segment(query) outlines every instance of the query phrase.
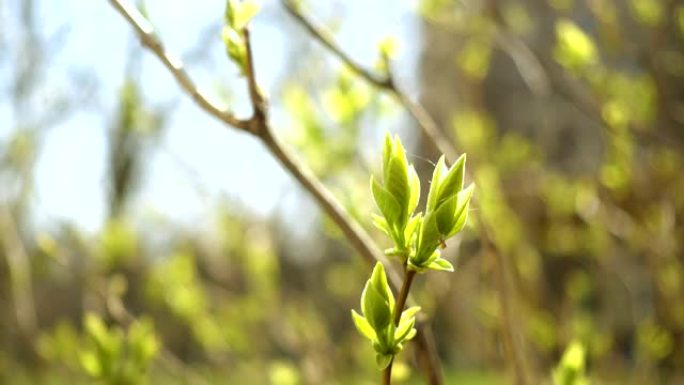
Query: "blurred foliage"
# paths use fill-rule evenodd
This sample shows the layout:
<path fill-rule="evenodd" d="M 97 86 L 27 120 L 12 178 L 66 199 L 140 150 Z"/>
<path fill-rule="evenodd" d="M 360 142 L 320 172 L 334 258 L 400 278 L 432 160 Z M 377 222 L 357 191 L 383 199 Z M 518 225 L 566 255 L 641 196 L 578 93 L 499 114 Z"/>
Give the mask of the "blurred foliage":
<path fill-rule="evenodd" d="M 684 6 L 672 0 L 626 0 L 472 1 L 422 0 L 414 10 L 421 27 L 422 52 L 407 52 L 395 38 L 357 43 L 378 49 L 371 69 L 383 74 L 400 58 L 415 55 L 425 104 L 459 152 L 468 152 L 468 181 L 477 184 L 468 227 L 442 252 L 457 271 L 416 282 L 414 295 L 426 314 L 431 314 L 447 384 L 511 384 L 514 362 L 519 358 L 530 384 L 680 384 L 684 382 L 684 74 Z M 212 202 L 213 212 L 202 227 L 141 220 L 133 199 L 148 171 L 146 159 L 158 146 L 171 113 L 147 100 L 135 66 L 124 76 L 103 130 L 108 133 L 106 217 L 96 233 L 85 232 L 72 223 L 35 223 L 36 197 L 33 187 L 36 160 L 45 146 L 46 128 L 69 108 L 43 105 L 40 71 L 49 56 L 35 53 L 47 47 L 27 10 L 20 16 L 22 45 L 5 44 L 12 37 L 1 23 L 3 45 L 28 55 L 3 82 L 1 102 L 13 110 L 14 120 L 0 139 L 0 384 L 64 384 L 93 382 L 107 384 L 376 384 L 378 376 L 371 348 L 355 331 L 347 310 L 358 306 L 359 291 L 370 271 L 325 216 L 300 222 L 299 207 L 288 207 L 288 216 L 261 217 L 226 200 Z M 269 102 L 284 115 L 281 136 L 384 248 L 388 244 L 367 218 L 373 207 L 367 180 L 380 156 L 381 125 L 397 120 L 399 103 L 337 64 L 322 60 L 319 50 L 290 59 L 298 64 Z M 434 148 L 408 120 L 391 130 L 400 132 L 412 163 L 435 162 Z M 394 367 L 396 384 L 424 384 L 411 343 Z M 227 53 L 241 66 L 243 42 L 237 32 L 254 11 L 253 1 L 237 20 L 227 14 Z M 427 84 L 427 75 L 437 72 L 439 84 Z M 445 52 L 438 63 L 429 54 Z M 530 79 L 546 84 L 536 89 Z M 442 95 L 440 87 L 457 91 Z M 505 333 L 512 333 L 512 349 Z"/>

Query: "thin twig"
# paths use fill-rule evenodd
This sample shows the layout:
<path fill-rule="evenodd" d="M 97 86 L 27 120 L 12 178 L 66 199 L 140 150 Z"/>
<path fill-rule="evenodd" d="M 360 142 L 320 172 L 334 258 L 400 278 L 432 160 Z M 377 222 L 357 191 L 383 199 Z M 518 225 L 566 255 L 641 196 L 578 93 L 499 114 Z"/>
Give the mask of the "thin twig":
<path fill-rule="evenodd" d="M 402 313 L 406 303 L 411 286 L 416 274 L 416 271 L 406 269 L 404 278 L 401 289 L 396 301 L 394 310 L 393 319 L 395 326 L 398 326 L 401 318 Z M 392 368 L 394 359 L 392 359 L 386 369 L 384 370 L 382 384 L 385 385 L 390 385 Z"/>
<path fill-rule="evenodd" d="M 352 245 L 370 264 L 376 261 L 386 261 L 385 257 L 373 242 L 367 233 L 355 222 L 320 181 L 276 140 L 269 125 L 264 116 L 256 111 L 265 113 L 257 85 L 252 62 L 251 46 L 247 38 L 248 61 L 248 80 L 251 101 L 256 102 L 254 106 L 255 112 L 252 118 L 245 120 L 238 119 L 224 109 L 218 107 L 205 95 L 198 91 L 198 88 L 183 69 L 182 62 L 172 58 L 171 54 L 165 51 L 161 42 L 155 35 L 150 23 L 145 19 L 135 7 L 124 4 L 122 0 L 109 0 L 115 8 L 132 26 L 136 31 L 142 43 L 156 56 L 162 61 L 178 82 L 183 91 L 191 95 L 197 104 L 211 115 L 218 118 L 226 124 L 239 130 L 251 133 L 261 140 L 274 157 L 278 159 L 283 167 L 312 195 L 321 207 L 341 229 Z M 389 275 L 397 288 L 400 281 L 399 275 L 395 272 Z M 245 37 L 249 38 L 249 33 L 245 31 Z"/>
<path fill-rule="evenodd" d="M 387 367 L 383 372 L 381 382 L 382 385 L 391 385 L 391 379 L 392 367 L 394 358 L 392 358 L 392 359 Z"/>
<path fill-rule="evenodd" d="M 248 55 L 248 66 L 250 97 L 253 103 L 254 113 L 249 120 L 239 120 L 224 109 L 216 107 L 206 96 L 201 93 L 183 69 L 182 62 L 176 60 L 165 51 L 161 42 L 155 35 L 150 23 L 144 18 L 136 8 L 124 5 L 121 0 L 109 0 L 113 5 L 135 29 L 144 45 L 163 62 L 176 79 L 184 91 L 192 96 L 195 101 L 207 112 L 230 126 L 250 133 L 258 137 L 271 153 L 281 164 L 314 198 L 323 211 L 335 222 L 358 253 L 370 264 L 380 260 L 386 267 L 390 281 L 395 291 L 399 287 L 401 278 L 398 273 L 387 260 L 383 253 L 379 250 L 370 237 L 346 211 L 323 184 L 319 181 L 307 167 L 297 161 L 277 140 L 273 135 L 267 117 L 265 101 L 260 95 L 252 60 L 251 45 L 249 41 L 249 32 L 245 31 Z M 442 385 L 441 369 L 434 342 L 430 340 L 431 336 L 429 325 L 420 321 L 416 326 L 418 333 L 416 337 L 418 346 L 425 357 L 426 369 L 430 385 Z"/>
<path fill-rule="evenodd" d="M 399 102 L 419 125 L 425 134 L 440 152 L 446 155 L 449 160 L 454 161 L 459 155 L 447 136 L 441 131 L 435 121 L 421 104 L 411 99 L 395 82 L 390 71 L 384 75 L 380 75 L 366 68 L 354 60 L 351 56 L 341 49 L 329 32 L 306 17 L 301 11 L 300 7 L 291 0 L 281 0 L 288 12 L 317 40 L 327 48 L 355 73 L 371 84 L 395 96 Z"/>
<path fill-rule="evenodd" d="M 36 317 L 36 310 L 33 296 L 31 278 L 31 264 L 12 213 L 9 205 L 4 204 L 0 206 L 0 245 L 3 245 L 8 264 L 11 283 L 11 288 L 17 320 L 17 324 L 24 335 L 28 337 L 32 336 L 35 331 L 37 326 Z"/>
<path fill-rule="evenodd" d="M 254 115 L 253 120 L 266 120 L 266 106 L 264 97 L 260 91 L 257 82 L 251 45 L 250 33 L 247 27 L 243 31 L 246 49 L 247 65 L 247 71 L 246 76 L 248 84 L 248 90 L 253 108 L 254 108 Z M 259 124 L 264 124 L 263 122 L 259 122 Z"/>
<path fill-rule="evenodd" d="M 217 102 L 213 101 L 196 87 L 194 83 L 184 69 L 182 61 L 178 58 L 167 52 L 161 40 L 157 37 L 151 24 L 134 6 L 125 3 L 119 0 L 110 0 L 110 2 L 129 23 L 135 30 L 142 44 L 155 54 L 159 58 L 176 80 L 184 91 L 192 97 L 198 105 L 210 114 L 229 125 L 239 129 L 248 130 L 247 121 L 238 119 L 229 111 L 219 106 Z"/>
<path fill-rule="evenodd" d="M 323 28 L 315 24 L 306 17 L 301 11 L 301 7 L 293 0 L 282 0 L 283 4 L 288 12 L 322 44 L 332 52 L 354 72 L 365 79 L 372 84 L 379 88 L 386 89 L 390 89 L 392 81 L 389 77 L 380 76 L 364 67 L 352 59 L 353 58 L 338 46 L 330 32 Z"/>

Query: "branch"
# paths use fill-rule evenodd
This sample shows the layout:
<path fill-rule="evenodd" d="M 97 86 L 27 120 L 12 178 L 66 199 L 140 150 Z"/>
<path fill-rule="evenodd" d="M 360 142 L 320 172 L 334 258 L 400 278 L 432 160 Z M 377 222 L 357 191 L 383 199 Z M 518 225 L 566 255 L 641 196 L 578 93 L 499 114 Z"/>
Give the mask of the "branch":
<path fill-rule="evenodd" d="M 267 116 L 266 103 L 259 90 L 254 69 L 252 52 L 248 29 L 243 31 L 246 42 L 248 64 L 247 75 L 248 87 L 254 111 L 253 116 L 247 120 L 239 120 L 230 113 L 218 107 L 199 91 L 188 75 L 184 72 L 182 63 L 165 51 L 161 42 L 155 35 L 151 25 L 137 9 L 123 4 L 121 0 L 109 0 L 115 8 L 136 30 L 142 43 L 165 64 L 185 92 L 189 94 L 206 112 L 229 125 L 252 134 L 259 138 L 269 151 L 281 164 L 314 198 L 323 211 L 328 214 L 341 230 L 358 253 L 371 265 L 376 261 L 382 262 L 387 268 L 387 274 L 395 291 L 401 286 L 401 276 L 388 262 L 384 254 L 379 250 L 370 237 L 346 211 L 320 181 L 285 148 L 274 138 Z M 420 321 L 416 326 L 417 331 L 416 342 L 421 351 L 424 366 L 431 385 L 442 385 L 441 368 L 429 325 L 425 322 Z"/>
<path fill-rule="evenodd" d="M 351 69 L 355 73 L 377 87 L 388 90 L 392 88 L 392 81 L 390 77 L 386 77 L 380 76 L 373 72 L 365 68 L 361 65 L 353 60 L 348 54 L 337 45 L 331 33 L 322 27 L 315 24 L 306 17 L 301 11 L 301 7 L 292 0 L 282 0 L 282 2 L 288 12 L 313 36 L 322 44 L 333 53 Z"/>
<path fill-rule="evenodd" d="M 412 282 L 416 275 L 416 271 L 405 269 L 404 281 L 403 281 L 401 289 L 395 304 L 393 318 L 393 322 L 397 327 L 401 319 L 401 316 L 406 303 Z M 389 364 L 384 370 L 382 384 L 390 385 L 393 362 L 394 358 L 393 357 Z"/>
<path fill-rule="evenodd" d="M 455 160 L 459 155 L 449 138 L 441 131 L 435 121 L 420 103 L 412 100 L 395 82 L 390 71 L 385 75 L 379 75 L 368 69 L 352 59 L 348 54 L 339 47 L 330 33 L 322 27 L 307 18 L 301 11 L 300 7 L 291 0 L 281 0 L 288 12 L 317 40 L 327 48 L 355 73 L 368 82 L 378 88 L 394 95 L 420 127 L 425 134 L 440 152 L 446 155 L 449 160 Z"/>
<path fill-rule="evenodd" d="M 308 168 L 303 165 L 278 142 L 272 134 L 271 128 L 266 118 L 265 103 L 258 89 L 256 78 L 252 61 L 251 45 L 249 41 L 249 32 L 245 29 L 248 55 L 247 78 L 250 97 L 253 103 L 254 113 L 253 117 L 247 120 L 236 119 L 232 114 L 218 107 L 205 96 L 197 91 L 197 87 L 183 69 L 183 64 L 164 50 L 161 42 L 155 35 L 150 23 L 140 13 L 136 8 L 124 4 L 122 0 L 109 0 L 115 8 L 133 27 L 137 32 L 143 44 L 163 62 L 176 79 L 184 91 L 192 96 L 196 103 L 211 115 L 229 125 L 252 134 L 259 138 L 275 158 L 279 160 L 281 164 L 316 200 L 321 207 L 340 228 L 357 252 L 371 264 L 378 260 L 388 265 L 384 255 L 375 245 L 368 234 L 355 222 L 333 196 Z M 397 271 L 390 270 L 390 278 L 396 289 L 402 281 Z"/>
<path fill-rule="evenodd" d="M 184 91 L 191 96 L 197 104 L 212 116 L 237 129 L 244 130 L 248 130 L 248 125 L 246 120 L 241 120 L 237 118 L 229 111 L 221 107 L 215 102 L 211 101 L 209 97 L 200 91 L 186 72 L 180 59 L 167 52 L 161 40 L 157 37 L 151 24 L 135 7 L 118 0 L 110 0 L 110 2 L 135 30 L 142 44 L 155 54 L 171 73 Z"/>
<path fill-rule="evenodd" d="M 36 310 L 33 295 L 31 279 L 31 262 L 26 250 L 10 207 L 6 203 L 0 206 L 0 243 L 6 257 L 9 270 L 12 299 L 16 314 L 18 328 L 22 332 L 24 337 L 31 337 L 35 332 L 37 327 Z"/>

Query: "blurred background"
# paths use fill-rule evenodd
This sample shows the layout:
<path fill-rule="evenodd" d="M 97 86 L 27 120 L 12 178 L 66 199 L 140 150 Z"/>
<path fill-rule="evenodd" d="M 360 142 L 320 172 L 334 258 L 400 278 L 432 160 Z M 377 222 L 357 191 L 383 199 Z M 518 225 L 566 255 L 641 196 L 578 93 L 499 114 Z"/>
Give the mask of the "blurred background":
<path fill-rule="evenodd" d="M 370 269 L 336 227 L 255 138 L 225 127 L 197 107 L 154 56 L 141 47 L 131 28 L 107 1 L 0 0 L 0 384 L 106 383 L 111 384 L 378 384 L 372 348 L 356 333 L 350 318 Z M 468 228 L 445 251 L 457 272 L 420 275 L 412 291 L 430 318 L 447 384 L 684 384 L 684 6 L 673 0 L 486 0 L 358 1 L 299 2 L 304 16 L 329 30 L 341 48 L 363 67 L 381 75 L 386 69 L 379 48 L 399 45 L 390 62 L 392 75 L 403 95 L 423 105 L 455 151 L 468 153 L 468 179 L 477 185 Z M 379 90 L 345 66 L 275 0 L 265 0 L 251 27 L 258 80 L 269 97 L 274 134 L 300 158 L 384 249 L 390 243 L 370 225 L 371 201 L 367 179 L 379 170 L 382 139 L 386 130 L 401 136 L 426 188 L 439 151 L 394 94 Z M 220 38 L 225 2 L 145 1 L 141 6 L 170 51 L 181 57 L 196 84 L 246 118 L 251 109 L 243 77 L 227 57 Z M 395 383 L 421 384 L 425 382 L 410 346 L 394 368 Z"/>

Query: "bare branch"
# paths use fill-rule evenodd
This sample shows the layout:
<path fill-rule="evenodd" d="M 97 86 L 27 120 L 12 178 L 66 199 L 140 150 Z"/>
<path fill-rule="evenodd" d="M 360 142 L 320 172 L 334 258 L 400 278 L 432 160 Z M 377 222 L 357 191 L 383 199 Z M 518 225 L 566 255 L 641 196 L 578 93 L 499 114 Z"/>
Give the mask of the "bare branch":
<path fill-rule="evenodd" d="M 386 76 L 380 76 L 365 68 L 360 64 L 355 61 L 343 50 L 336 43 L 331 33 L 322 27 L 317 25 L 310 20 L 302 13 L 299 5 L 292 0 L 282 0 L 283 4 L 288 12 L 322 44 L 338 57 L 342 61 L 354 72 L 377 87 L 388 90 L 391 89 L 391 79 Z"/>
<path fill-rule="evenodd" d="M 35 331 L 37 326 L 35 305 L 33 295 L 31 279 L 31 266 L 30 257 L 27 253 L 16 223 L 10 208 L 7 204 L 2 204 L 0 207 L 0 245 L 4 246 L 4 253 L 7 259 L 11 284 L 11 288 L 18 325 L 20 330 L 28 337 L 32 336 Z"/>
<path fill-rule="evenodd" d="M 330 33 L 322 27 L 310 20 L 302 13 L 300 8 L 291 0 L 282 0 L 283 4 L 289 13 L 317 40 L 327 48 L 355 73 L 371 84 L 394 95 L 421 128 L 425 134 L 440 152 L 445 154 L 449 160 L 454 161 L 459 155 L 449 139 L 439 128 L 434 120 L 420 103 L 412 100 L 402 89 L 398 87 L 393 78 L 391 72 L 383 76 L 377 74 L 353 60 L 348 54 L 339 47 Z"/>
<path fill-rule="evenodd" d="M 266 113 L 263 98 L 258 90 L 254 68 L 252 63 L 251 46 L 248 30 L 243 31 L 246 39 L 248 53 L 247 80 L 251 99 L 254 104 L 255 115 L 250 120 L 236 120 L 231 114 L 229 119 L 225 119 L 227 113 L 208 102 L 204 96 L 196 92 L 196 88 L 182 69 L 182 62 L 169 59 L 170 55 L 163 50 L 161 41 L 155 37 L 148 21 L 134 8 L 124 5 L 121 0 L 109 0 L 138 32 L 141 39 L 154 42 L 145 44 L 157 57 L 165 63 L 176 63 L 167 67 L 174 75 L 184 91 L 188 94 L 210 114 L 218 118 L 227 124 L 252 133 L 260 139 L 271 153 L 288 171 L 316 200 L 321 207 L 333 220 L 340 228 L 356 250 L 371 264 L 377 261 L 387 262 L 384 254 L 379 250 L 370 237 L 353 219 L 309 169 L 295 159 L 274 137 L 269 123 L 265 118 Z M 389 274 L 396 287 L 400 286 L 401 278 L 395 270 Z"/>
<path fill-rule="evenodd" d="M 267 118 L 267 109 L 266 102 L 259 90 L 254 69 L 250 38 L 248 30 L 244 30 L 248 64 L 247 73 L 248 88 L 254 111 L 253 116 L 247 120 L 238 120 L 230 113 L 218 108 L 199 92 L 183 69 L 182 64 L 165 51 L 161 42 L 154 34 L 150 24 L 136 9 L 125 5 L 119 0 L 109 0 L 135 29 L 144 45 L 150 49 L 166 66 L 170 70 L 185 92 L 192 96 L 195 101 L 211 115 L 236 128 L 247 131 L 258 137 L 271 153 L 281 164 L 314 198 L 323 211 L 335 222 L 358 253 L 370 264 L 380 260 L 386 267 L 389 279 L 396 292 L 400 286 L 402 281 L 399 273 L 387 260 L 385 256 L 377 247 L 368 234 L 364 231 L 306 166 L 302 164 L 280 144 L 274 136 Z M 442 385 L 440 364 L 429 325 L 423 321 L 416 325 L 418 332 L 416 339 L 418 347 L 421 351 L 422 361 L 431 385 Z M 423 113 L 422 109 L 417 109 L 416 115 Z"/>
<path fill-rule="evenodd" d="M 218 103 L 210 100 L 210 98 L 199 90 L 185 70 L 181 60 L 167 52 L 160 39 L 157 37 L 151 24 L 135 7 L 118 0 L 109 0 L 114 7 L 133 27 L 138 35 L 141 43 L 157 56 L 172 74 L 183 90 L 193 98 L 197 104 L 211 115 L 215 117 L 229 125 L 241 130 L 248 130 L 247 121 L 238 119 L 229 111 L 224 108 L 220 107 Z"/>

